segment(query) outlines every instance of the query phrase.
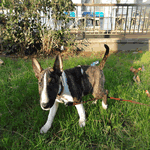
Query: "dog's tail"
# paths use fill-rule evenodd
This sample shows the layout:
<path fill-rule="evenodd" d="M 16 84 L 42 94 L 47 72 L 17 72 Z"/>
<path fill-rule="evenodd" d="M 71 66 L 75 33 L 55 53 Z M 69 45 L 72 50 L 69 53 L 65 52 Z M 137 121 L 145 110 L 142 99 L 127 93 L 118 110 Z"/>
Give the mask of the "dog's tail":
<path fill-rule="evenodd" d="M 104 56 L 98 67 L 100 68 L 101 71 L 104 67 L 106 61 L 109 53 L 109 49 L 108 45 L 104 44 L 104 45 L 106 49 L 105 55 Z"/>

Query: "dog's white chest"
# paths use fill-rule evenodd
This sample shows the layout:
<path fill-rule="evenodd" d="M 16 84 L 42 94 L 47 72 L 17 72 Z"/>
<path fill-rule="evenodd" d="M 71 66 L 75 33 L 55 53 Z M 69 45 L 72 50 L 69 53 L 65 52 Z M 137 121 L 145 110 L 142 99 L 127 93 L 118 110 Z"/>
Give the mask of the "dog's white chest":
<path fill-rule="evenodd" d="M 64 89 L 63 92 L 60 97 L 62 98 L 58 98 L 57 96 L 56 101 L 60 103 L 61 103 L 65 102 L 63 103 L 72 102 L 73 102 L 73 98 L 70 92 L 67 82 L 67 80 L 65 72 L 63 70 L 62 76 L 62 80 Z M 61 86 L 60 87 L 61 89 Z"/>

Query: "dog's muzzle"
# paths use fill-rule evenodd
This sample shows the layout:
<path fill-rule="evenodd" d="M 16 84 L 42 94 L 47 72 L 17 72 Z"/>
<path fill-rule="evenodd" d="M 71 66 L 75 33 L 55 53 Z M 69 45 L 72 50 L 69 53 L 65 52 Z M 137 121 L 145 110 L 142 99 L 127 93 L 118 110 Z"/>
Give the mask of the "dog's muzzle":
<path fill-rule="evenodd" d="M 50 103 L 41 103 L 41 108 L 44 110 L 50 110 Z"/>

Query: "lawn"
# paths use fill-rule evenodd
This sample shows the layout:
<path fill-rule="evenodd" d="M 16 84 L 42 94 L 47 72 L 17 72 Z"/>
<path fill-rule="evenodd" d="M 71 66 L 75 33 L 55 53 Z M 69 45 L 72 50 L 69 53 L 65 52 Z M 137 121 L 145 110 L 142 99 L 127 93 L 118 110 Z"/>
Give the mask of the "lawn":
<path fill-rule="evenodd" d="M 42 150 L 53 149 L 64 149 L 68 150 L 73 149 L 87 149 L 150 149 L 150 107 L 142 105 L 133 104 L 128 102 L 118 101 L 108 99 L 108 104 L 109 106 L 107 110 L 102 109 L 101 100 L 98 100 L 96 105 L 89 102 L 84 105 L 86 111 L 87 119 L 86 125 L 83 129 L 79 127 L 78 122 L 79 117 L 76 108 L 72 106 L 66 107 L 61 103 L 59 107 L 51 129 L 45 134 L 41 135 L 39 131 L 41 127 L 45 124 L 48 115 L 48 111 L 43 111 L 39 104 L 39 99 L 37 83 L 32 67 L 31 60 L 22 60 L 24 59 L 13 60 L 9 58 L 0 58 L 6 63 L 2 66 L 0 66 L 0 96 L 0 149 L 10 149 L 14 150 L 23 149 L 38 149 Z M 105 88 L 109 90 L 109 96 L 132 100 L 146 104 L 150 104 L 150 98 L 146 95 L 145 90 L 150 90 L 150 52 L 144 52 L 136 54 L 128 53 L 119 53 L 110 55 L 108 58 L 104 68 L 104 72 L 106 80 Z M 88 58 L 82 57 L 75 57 L 64 60 L 64 69 L 72 68 L 78 65 L 89 65 L 94 61 L 99 60 L 94 55 Z M 146 70 L 137 74 L 141 77 L 141 82 L 139 85 L 133 81 L 133 73 L 129 71 L 130 67 L 139 68 L 143 64 Z M 38 59 L 41 63 L 42 67 L 46 68 L 53 65 L 55 59 L 50 59 Z M 82 99 L 87 100 L 91 96 L 87 96 Z"/>

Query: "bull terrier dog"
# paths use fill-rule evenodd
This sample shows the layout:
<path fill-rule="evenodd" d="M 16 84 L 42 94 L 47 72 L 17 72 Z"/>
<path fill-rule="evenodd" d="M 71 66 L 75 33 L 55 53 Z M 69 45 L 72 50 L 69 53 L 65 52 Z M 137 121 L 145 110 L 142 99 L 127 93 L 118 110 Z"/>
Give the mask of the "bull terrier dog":
<path fill-rule="evenodd" d="M 50 110 L 49 113 L 47 121 L 43 127 L 41 128 L 40 133 L 45 133 L 50 129 L 59 105 L 59 103 L 63 103 L 67 105 L 67 103 L 72 102 L 81 102 L 82 97 L 90 93 L 97 99 L 103 99 L 102 102 L 102 107 L 107 110 L 107 90 L 104 89 L 105 78 L 103 72 L 103 68 L 107 59 L 109 52 L 109 47 L 105 44 L 106 51 L 104 56 L 102 60 L 98 66 L 86 66 L 88 65 L 79 66 L 69 69 L 63 70 L 63 62 L 60 54 L 57 55 L 54 63 L 53 68 L 50 67 L 46 69 L 43 69 L 38 61 L 34 58 L 32 60 L 32 64 L 35 75 L 38 80 L 38 84 L 40 99 L 40 105 L 43 110 Z M 79 126 L 84 128 L 86 120 L 85 111 L 82 103 L 75 105 L 79 115 Z"/>

